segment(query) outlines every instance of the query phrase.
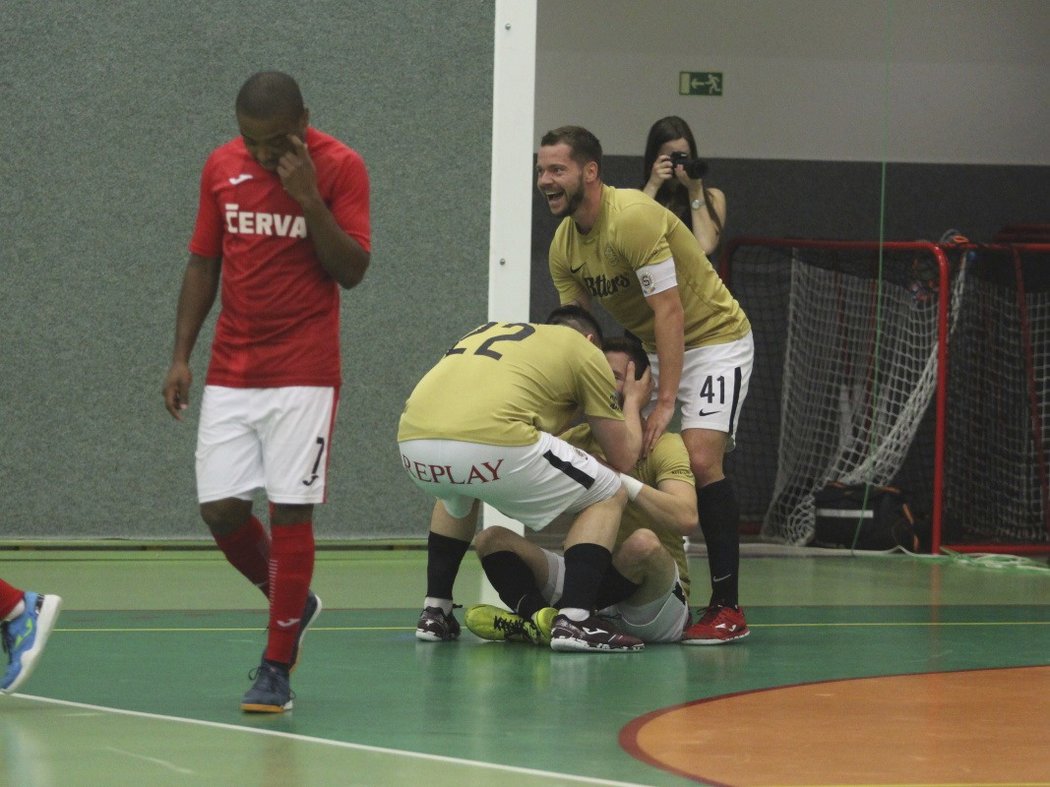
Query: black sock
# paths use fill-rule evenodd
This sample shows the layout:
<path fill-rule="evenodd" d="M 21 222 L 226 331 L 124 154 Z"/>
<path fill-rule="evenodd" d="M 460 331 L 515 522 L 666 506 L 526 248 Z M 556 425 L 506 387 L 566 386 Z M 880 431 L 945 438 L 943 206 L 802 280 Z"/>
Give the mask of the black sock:
<path fill-rule="evenodd" d="M 712 590 L 711 605 L 737 606 L 740 544 L 739 535 L 739 505 L 733 486 L 727 477 L 697 490 L 697 496 L 700 525 L 706 542 Z"/>
<path fill-rule="evenodd" d="M 564 587 L 559 604 L 560 609 L 569 607 L 594 610 L 598 586 L 611 564 L 611 552 L 600 545 L 592 543 L 579 543 L 564 551 L 565 571 Z"/>
<path fill-rule="evenodd" d="M 461 540 L 430 532 L 428 538 L 427 591 L 426 595 L 431 598 L 452 599 L 453 586 L 462 560 L 471 542 Z"/>
<path fill-rule="evenodd" d="M 624 601 L 634 594 L 642 586 L 623 575 L 614 565 L 610 564 L 599 586 L 595 604 L 596 608 L 600 610 L 611 605 Z"/>
<path fill-rule="evenodd" d="M 532 572 L 522 558 L 517 554 L 508 550 L 503 550 L 492 553 L 481 558 L 481 562 L 484 572 L 501 599 L 508 608 L 524 618 L 531 618 L 535 612 L 549 605 L 548 601 L 541 595 Z"/>

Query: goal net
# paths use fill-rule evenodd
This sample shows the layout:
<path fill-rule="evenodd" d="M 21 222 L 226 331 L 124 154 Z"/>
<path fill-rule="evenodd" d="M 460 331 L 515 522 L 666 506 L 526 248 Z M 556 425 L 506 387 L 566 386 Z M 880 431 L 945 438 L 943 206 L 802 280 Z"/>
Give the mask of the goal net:
<path fill-rule="evenodd" d="M 729 249 L 729 286 L 751 319 L 756 339 L 755 368 L 737 436 L 738 448 L 727 461 L 746 517 L 761 522 L 763 536 L 789 544 L 804 545 L 814 537 L 814 494 L 829 482 L 891 484 L 905 489 L 918 513 L 928 519 L 937 509 L 948 541 L 1011 540 L 1034 543 L 1046 539 L 1046 479 L 1040 475 L 1040 426 L 1048 416 L 1046 396 L 1050 308 L 1048 293 L 1027 291 L 1019 297 L 1009 250 L 910 243 L 866 243 L 741 239 Z M 939 387 L 947 393 L 945 429 L 937 430 L 935 398 Z M 943 475 L 934 472 L 938 446 L 946 460 Z M 940 358 L 948 357 L 946 377 Z"/>
<path fill-rule="evenodd" d="M 980 247 L 969 253 L 967 298 L 950 345 L 943 527 L 946 544 L 1050 544 L 1047 456 L 1050 421 L 1050 245 L 1036 246 Z"/>

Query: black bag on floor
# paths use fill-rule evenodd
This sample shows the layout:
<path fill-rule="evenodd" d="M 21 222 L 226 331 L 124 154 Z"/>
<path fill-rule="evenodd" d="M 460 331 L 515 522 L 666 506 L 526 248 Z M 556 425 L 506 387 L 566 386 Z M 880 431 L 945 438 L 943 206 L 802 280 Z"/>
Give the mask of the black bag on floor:
<path fill-rule="evenodd" d="M 904 494 L 896 487 L 859 484 L 849 485 L 832 481 L 814 495 L 815 511 L 815 533 L 813 541 L 815 545 L 853 548 L 867 550 L 888 550 L 900 546 L 911 551 L 918 551 L 920 546 L 915 518 Z M 859 521 L 860 533 L 856 533 Z"/>

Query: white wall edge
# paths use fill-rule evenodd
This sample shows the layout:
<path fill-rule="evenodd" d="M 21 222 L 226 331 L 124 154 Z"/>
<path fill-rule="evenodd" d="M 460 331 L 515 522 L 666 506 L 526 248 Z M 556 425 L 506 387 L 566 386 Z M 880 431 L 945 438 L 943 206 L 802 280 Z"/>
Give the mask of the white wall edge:
<path fill-rule="evenodd" d="M 537 11 L 537 0 L 496 0 L 494 38 L 493 97 L 488 314 L 490 320 L 524 322 L 529 320 L 531 251 L 531 215 L 532 197 L 530 179 L 522 176 L 524 168 L 531 169 L 534 119 Z M 484 526 L 501 525 L 522 534 L 525 527 L 485 504 L 483 514 Z M 482 603 L 500 603 L 488 583 L 483 581 Z"/>

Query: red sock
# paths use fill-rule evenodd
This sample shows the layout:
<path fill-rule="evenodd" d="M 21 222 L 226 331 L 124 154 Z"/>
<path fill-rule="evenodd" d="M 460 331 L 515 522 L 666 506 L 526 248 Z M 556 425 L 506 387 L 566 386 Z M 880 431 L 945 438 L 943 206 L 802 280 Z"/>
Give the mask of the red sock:
<path fill-rule="evenodd" d="M 22 600 L 24 595 L 23 591 L 14 587 L 0 579 L 0 620 L 4 619 L 18 604 Z"/>
<path fill-rule="evenodd" d="M 264 595 L 269 595 L 269 575 L 270 539 L 263 525 L 256 517 L 252 516 L 244 526 L 229 534 L 222 536 L 214 536 L 215 541 L 231 564 L 250 581 L 261 589 Z"/>
<path fill-rule="evenodd" d="M 269 566 L 270 603 L 269 636 L 265 655 L 266 659 L 286 664 L 290 663 L 313 573 L 315 548 L 312 521 L 303 523 L 273 527 Z"/>

